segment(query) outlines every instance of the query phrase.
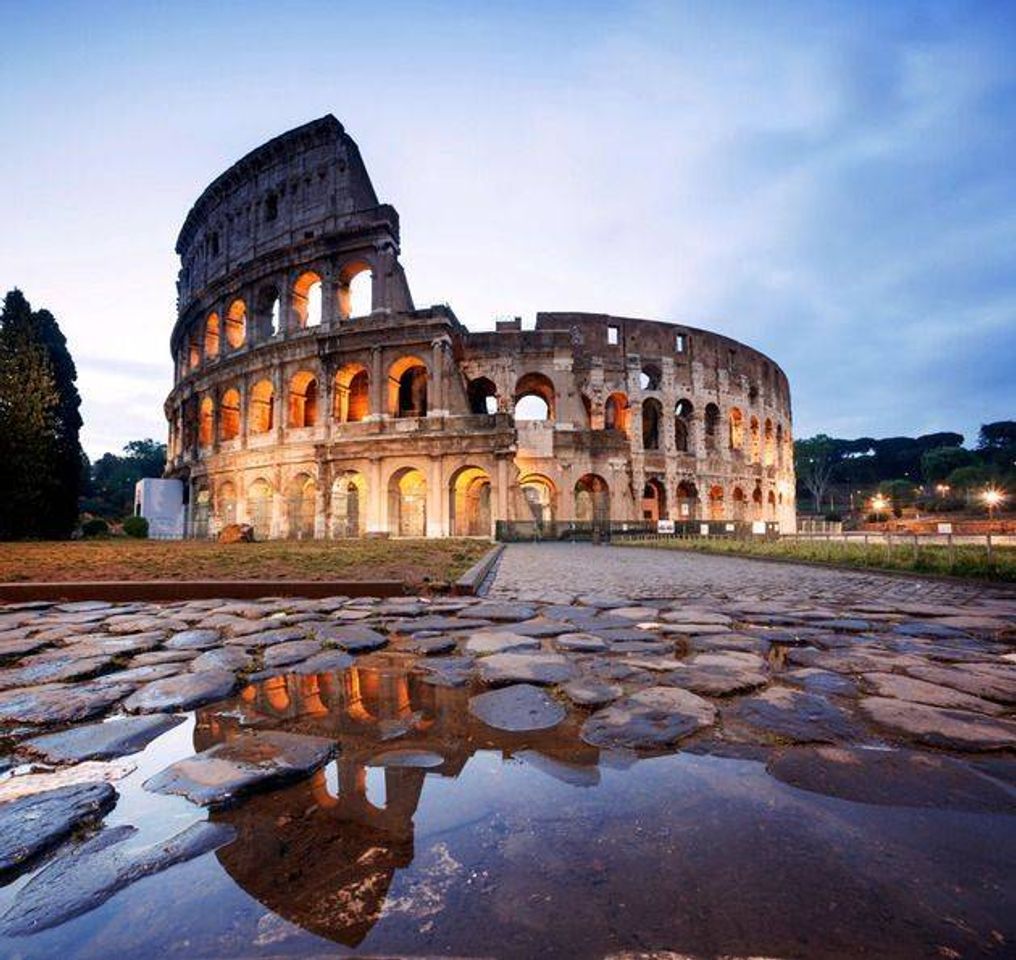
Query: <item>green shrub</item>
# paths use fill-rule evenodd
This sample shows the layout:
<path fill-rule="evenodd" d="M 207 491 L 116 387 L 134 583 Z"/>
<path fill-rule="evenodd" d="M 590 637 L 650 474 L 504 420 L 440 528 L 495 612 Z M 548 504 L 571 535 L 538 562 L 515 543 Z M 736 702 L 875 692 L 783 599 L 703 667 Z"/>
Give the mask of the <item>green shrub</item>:
<path fill-rule="evenodd" d="M 98 518 L 92 518 L 82 523 L 82 536 L 87 539 L 99 537 L 108 536 L 110 532 L 109 524 L 104 519 Z"/>
<path fill-rule="evenodd" d="M 145 517 L 132 515 L 124 519 L 122 524 L 124 533 L 129 537 L 141 539 L 146 539 L 149 535 L 149 522 Z"/>

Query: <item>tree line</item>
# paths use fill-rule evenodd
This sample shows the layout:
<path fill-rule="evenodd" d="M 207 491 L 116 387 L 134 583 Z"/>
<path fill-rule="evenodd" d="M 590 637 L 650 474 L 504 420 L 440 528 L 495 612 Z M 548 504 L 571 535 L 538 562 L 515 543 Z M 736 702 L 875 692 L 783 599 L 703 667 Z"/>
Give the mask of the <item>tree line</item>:
<path fill-rule="evenodd" d="M 1016 486 L 1016 421 L 1005 420 L 982 424 L 973 450 L 965 447 L 962 433 L 943 432 L 911 437 L 840 439 L 823 434 L 795 441 L 794 452 L 799 502 L 810 500 L 815 512 L 822 512 L 827 492 L 842 488 L 878 491 L 894 500 L 913 500 L 924 496 L 939 507 L 961 507 L 964 494 L 990 486 L 1008 490 Z"/>

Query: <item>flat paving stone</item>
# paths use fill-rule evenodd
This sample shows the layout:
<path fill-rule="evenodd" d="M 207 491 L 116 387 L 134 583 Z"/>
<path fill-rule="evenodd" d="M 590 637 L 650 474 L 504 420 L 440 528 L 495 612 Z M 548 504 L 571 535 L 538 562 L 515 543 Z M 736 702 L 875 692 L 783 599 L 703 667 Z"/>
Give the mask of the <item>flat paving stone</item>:
<path fill-rule="evenodd" d="M 366 626 L 357 624 L 349 625 L 329 624 L 314 627 L 314 636 L 324 644 L 337 646 L 351 653 L 362 653 L 379 649 L 387 645 L 388 640 L 387 636 Z"/>
<path fill-rule="evenodd" d="M 988 666 L 965 664 L 946 666 L 931 665 L 918 663 L 907 667 L 906 672 L 910 675 L 928 682 L 944 685 L 979 698 L 993 700 L 1006 705 L 1016 705 L 1016 667 L 1006 664 L 995 664 Z"/>
<path fill-rule="evenodd" d="M 53 846 L 69 834 L 82 822 L 99 820 L 116 803 L 117 791 L 109 783 L 89 783 L 72 785 L 31 795 L 0 804 L 0 879 L 21 867 L 37 855 Z"/>
<path fill-rule="evenodd" d="M 328 738 L 273 731 L 244 732 L 233 739 L 216 745 L 194 756 L 176 762 L 144 783 L 144 789 L 154 792 L 182 795 L 196 804 L 207 806 L 221 806 L 232 802 L 249 793 L 302 778 L 322 766 L 336 751 L 336 742 Z"/>
<path fill-rule="evenodd" d="M 433 656 L 446 654 L 455 651 L 458 647 L 458 640 L 455 636 L 446 634 L 438 634 L 433 636 L 417 634 L 399 641 L 398 647 L 400 651 L 426 656 Z"/>
<path fill-rule="evenodd" d="M 471 617 L 500 622 L 517 622 L 531 619 L 536 616 L 537 611 L 535 607 L 531 605 L 499 602 L 500 603 L 483 603 L 469 607 L 469 613 Z"/>
<path fill-rule="evenodd" d="M 679 665 L 667 676 L 668 682 L 700 694 L 712 696 L 725 696 L 752 691 L 769 683 L 769 676 L 765 668 L 765 661 L 758 655 L 746 652 L 729 651 L 697 654 Z"/>
<path fill-rule="evenodd" d="M 647 688 L 598 711 L 587 719 L 581 729 L 581 739 L 594 746 L 637 749 L 667 747 L 713 724 L 716 718 L 716 709 L 712 704 L 693 693 L 677 688 L 656 686 Z"/>
<path fill-rule="evenodd" d="M 324 650 L 288 668 L 288 672 L 304 675 L 333 672 L 344 670 L 351 666 L 356 661 L 350 654 L 340 650 Z"/>
<path fill-rule="evenodd" d="M 73 684 L 49 684 L 12 690 L 0 694 L 0 722 L 17 722 L 36 725 L 47 724 L 70 723 L 92 718 L 104 712 L 111 706 L 134 692 L 134 685 L 120 684 L 105 684 L 95 681 L 84 681 Z"/>
<path fill-rule="evenodd" d="M 521 732 L 548 729 L 559 724 L 567 714 L 564 707 L 541 689 L 526 683 L 520 683 L 470 697 L 468 706 L 469 712 L 488 726 L 511 732 Z"/>
<path fill-rule="evenodd" d="M 780 674 L 780 679 L 795 686 L 801 687 L 807 691 L 823 695 L 831 695 L 853 697 L 858 694 L 858 684 L 853 678 L 833 672 L 811 667 L 803 667 Z"/>
<path fill-rule="evenodd" d="M 725 710 L 723 719 L 736 721 L 764 734 L 796 742 L 834 742 L 855 739 L 861 731 L 849 715 L 820 695 L 781 687 L 772 687 L 759 694 L 739 700 Z"/>
<path fill-rule="evenodd" d="M 1016 747 L 1016 722 L 976 713 L 881 697 L 866 697 L 859 701 L 859 709 L 877 725 L 912 740 L 933 746 L 963 751 L 982 751 L 1009 750 Z"/>
<path fill-rule="evenodd" d="M 194 650 L 204 650 L 214 647 L 220 643 L 222 638 L 218 630 L 210 629 L 193 629 L 173 634 L 164 644 L 167 649 Z"/>
<path fill-rule="evenodd" d="M 20 659 L 25 656 L 44 648 L 48 645 L 49 641 L 41 640 L 37 637 L 26 636 L 19 630 L 18 635 L 6 637 L 0 640 L 0 662 Z"/>
<path fill-rule="evenodd" d="M 578 678 L 563 685 L 561 689 L 571 702 L 579 706 L 598 707 L 609 704 L 621 697 L 624 691 L 620 685 L 602 682 L 587 678 Z"/>
<path fill-rule="evenodd" d="M 33 738 L 25 741 L 24 746 L 48 760 L 55 763 L 110 759 L 137 752 L 145 748 L 152 740 L 181 723 L 185 717 L 170 715 L 153 715 L 111 719 L 106 722 L 74 727 L 65 731 Z"/>
<path fill-rule="evenodd" d="M 576 675 L 576 669 L 571 660 L 559 654 L 541 653 L 503 653 L 480 658 L 477 662 L 482 680 L 489 684 L 500 684 L 522 682 L 545 684 L 556 684 L 570 680 Z"/>
<path fill-rule="evenodd" d="M 113 656 L 77 657 L 66 653 L 26 665 L 0 672 L 0 690 L 6 690 L 18 687 L 34 686 L 50 683 L 65 682 L 92 677 L 113 663 Z"/>
<path fill-rule="evenodd" d="M 444 765 L 445 758 L 439 754 L 429 750 L 405 748 L 401 749 L 389 750 L 371 757 L 367 765 L 372 767 L 395 768 L 407 768 L 430 769 Z"/>
<path fill-rule="evenodd" d="M 305 660 L 321 651 L 321 642 L 316 640 L 299 640 L 271 646 L 265 650 L 263 658 L 264 667 L 269 669 L 296 663 Z"/>
<path fill-rule="evenodd" d="M 863 674 L 860 681 L 866 693 L 881 697 L 886 697 L 905 700 L 937 706 L 964 710 L 991 715 L 998 715 L 1005 712 L 1005 707 L 1000 704 L 958 691 L 953 688 L 898 674 L 876 673 Z"/>
<path fill-rule="evenodd" d="M 555 648 L 562 652 L 582 653 L 597 652 L 603 652 L 609 648 L 609 643 L 603 638 L 590 633 L 577 632 L 562 634 L 554 638 L 552 642 Z"/>
<path fill-rule="evenodd" d="M 126 842 L 137 833 L 136 827 L 125 825 L 108 828 L 50 862 L 18 892 L 11 906 L 0 920 L 0 933 L 9 936 L 23 936 L 43 931 L 96 908 L 119 891 L 140 879 L 160 872 L 176 864 L 188 861 L 232 841 L 237 833 L 231 825 L 198 821 L 167 840 L 141 847 L 131 846 Z"/>
<path fill-rule="evenodd" d="M 909 750 L 868 749 L 838 746 L 792 748 L 776 756 L 767 766 L 767 770 L 774 778 L 797 788 L 854 802 L 895 807 L 913 807 L 958 810 L 983 813 L 1016 813 L 1016 799 L 1012 793 L 967 764 L 945 755 Z"/>
<path fill-rule="evenodd" d="M 252 657 L 242 648 L 238 646 L 227 646 L 216 649 L 206 650 L 189 662 L 189 670 L 193 672 L 202 672 L 210 670 L 228 672 L 235 672 L 249 669 L 253 663 Z"/>
<path fill-rule="evenodd" d="M 195 673 L 188 673 L 153 682 L 138 690 L 126 699 L 123 706 L 130 713 L 168 712 L 186 710 L 227 697 L 236 688 L 237 682 L 234 673 L 217 670 L 208 670 Z"/>
<path fill-rule="evenodd" d="M 540 640 L 534 637 L 521 635 L 508 630 L 498 631 L 491 631 L 487 630 L 471 633 L 463 646 L 464 652 L 474 655 L 483 655 L 501 653 L 514 650 L 534 650 L 540 648 Z"/>

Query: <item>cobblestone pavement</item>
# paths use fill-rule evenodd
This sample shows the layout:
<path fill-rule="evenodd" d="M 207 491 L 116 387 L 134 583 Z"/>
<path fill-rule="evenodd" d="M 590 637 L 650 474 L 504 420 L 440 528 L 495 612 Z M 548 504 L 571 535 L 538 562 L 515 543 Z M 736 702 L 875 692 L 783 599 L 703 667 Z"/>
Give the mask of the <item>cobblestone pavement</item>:
<path fill-rule="evenodd" d="M 865 572 L 848 571 L 795 564 L 649 548 L 598 546 L 584 543 L 508 544 L 497 566 L 489 596 L 565 602 L 586 593 L 634 598 L 742 600 L 753 598 L 829 602 L 847 605 L 868 600 L 904 601 L 944 604 L 962 604 L 978 600 L 1008 600 L 1016 609 L 1016 590 L 999 586 Z"/>

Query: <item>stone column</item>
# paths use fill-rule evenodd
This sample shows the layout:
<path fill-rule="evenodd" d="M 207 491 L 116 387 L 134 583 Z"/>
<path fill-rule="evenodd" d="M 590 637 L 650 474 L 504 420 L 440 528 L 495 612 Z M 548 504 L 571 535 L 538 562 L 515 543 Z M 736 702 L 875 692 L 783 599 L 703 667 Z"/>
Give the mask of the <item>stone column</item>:
<path fill-rule="evenodd" d="M 333 329 L 337 324 L 339 319 L 338 302 L 338 285 L 334 265 L 328 264 L 326 268 L 322 273 L 322 328 L 329 330 Z"/>
<path fill-rule="evenodd" d="M 448 415 L 445 400 L 444 353 L 446 341 L 442 339 L 435 339 L 432 343 L 432 380 L 428 394 L 428 417 L 439 417 Z"/>
<path fill-rule="evenodd" d="M 386 494 L 382 487 L 382 467 L 380 459 L 370 460 L 368 475 L 368 515 L 365 526 L 368 533 L 381 533 L 387 530 Z"/>
<path fill-rule="evenodd" d="M 445 517 L 446 511 L 444 507 L 444 487 L 442 473 L 442 465 L 440 457 L 432 457 L 429 462 L 427 473 L 427 484 L 426 537 L 441 537 L 446 535 L 447 526 Z"/>
<path fill-rule="evenodd" d="M 509 496 L 508 483 L 508 463 L 506 457 L 498 457 L 496 461 L 496 492 L 494 516 L 492 518 L 492 536 L 496 531 L 496 521 L 501 520 L 505 521 L 509 520 L 508 511 Z"/>
<path fill-rule="evenodd" d="M 370 409 L 366 420 L 380 420 L 385 418 L 387 413 L 385 406 L 385 388 L 382 358 L 382 348 L 374 345 L 371 349 L 370 360 L 370 381 L 369 385 L 370 403 Z"/>
<path fill-rule="evenodd" d="M 240 419 L 239 429 L 240 445 L 241 449 L 246 449 L 248 444 L 249 412 L 249 401 L 250 391 L 249 378 L 244 377 L 239 383 L 240 401 L 240 409 L 239 413 Z"/>

